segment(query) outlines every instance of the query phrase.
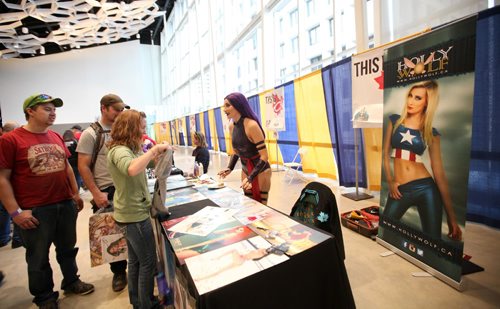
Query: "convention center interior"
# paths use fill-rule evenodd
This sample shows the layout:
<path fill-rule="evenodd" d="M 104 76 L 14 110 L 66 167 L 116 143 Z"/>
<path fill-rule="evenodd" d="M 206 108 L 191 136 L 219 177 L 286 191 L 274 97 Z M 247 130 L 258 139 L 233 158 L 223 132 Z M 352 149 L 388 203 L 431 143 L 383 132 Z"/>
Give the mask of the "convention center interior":
<path fill-rule="evenodd" d="M 500 131 L 500 0 L 41 0 L 0 0 L 0 308 L 175 308 L 179 309 L 266 308 L 500 308 Z"/>

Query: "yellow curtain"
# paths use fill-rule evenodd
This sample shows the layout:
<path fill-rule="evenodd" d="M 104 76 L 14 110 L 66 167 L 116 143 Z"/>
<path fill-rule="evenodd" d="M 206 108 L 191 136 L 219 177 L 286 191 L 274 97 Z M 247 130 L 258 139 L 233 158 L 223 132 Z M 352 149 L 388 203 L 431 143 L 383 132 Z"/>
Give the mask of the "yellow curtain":
<path fill-rule="evenodd" d="M 171 131 L 170 122 L 165 122 L 166 132 L 166 141 L 170 144 L 172 144 Z"/>
<path fill-rule="evenodd" d="M 204 112 L 200 112 L 202 113 L 198 113 L 199 119 L 199 124 L 200 126 L 199 131 L 203 133 L 205 137 L 207 136 L 205 128 L 205 125 Z"/>
<path fill-rule="evenodd" d="M 214 109 L 210 109 L 212 110 L 208 110 L 208 115 L 210 131 L 212 145 L 214 150 L 218 151 L 219 149 L 218 143 L 217 134 L 215 123 L 215 116 Z"/>
<path fill-rule="evenodd" d="M 153 128 L 155 136 L 155 140 L 156 142 L 160 142 L 160 123 L 154 123 L 153 126 Z"/>
<path fill-rule="evenodd" d="M 266 143 L 268 154 L 268 160 L 270 164 L 278 164 L 284 161 L 279 150 L 279 146 L 277 149 L 277 141 L 275 131 L 265 129 L 265 126 L 267 118 L 265 99 L 266 96 L 272 93 L 273 89 L 272 89 L 259 94 L 259 98 L 261 123 L 265 132 L 266 138 Z"/>
<path fill-rule="evenodd" d="M 381 177 L 382 155 L 382 128 L 363 128 L 364 135 L 364 139 L 365 155 L 368 180 L 368 189 L 376 191 L 380 191 L 381 187 Z"/>
<path fill-rule="evenodd" d="M 299 146 L 306 147 L 307 151 L 303 158 L 303 170 L 307 173 L 316 173 L 320 177 L 325 177 L 333 179 L 337 179 L 337 171 L 329 132 L 322 81 L 321 70 L 319 70 L 294 81 L 294 91 L 296 106 L 297 122 L 299 142 Z"/>

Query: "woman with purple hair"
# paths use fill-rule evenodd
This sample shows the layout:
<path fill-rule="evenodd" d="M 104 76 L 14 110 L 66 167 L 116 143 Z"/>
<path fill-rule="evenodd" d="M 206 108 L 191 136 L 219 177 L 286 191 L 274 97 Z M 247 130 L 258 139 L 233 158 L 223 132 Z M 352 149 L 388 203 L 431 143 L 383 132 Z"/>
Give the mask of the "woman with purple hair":
<path fill-rule="evenodd" d="M 241 159 L 242 167 L 242 172 L 241 176 L 242 182 L 242 187 L 246 196 L 248 196 L 266 205 L 271 183 L 271 173 L 265 141 L 265 135 L 261 125 L 256 115 L 251 109 L 249 104 L 246 98 L 243 94 L 235 92 L 225 96 L 223 109 L 228 118 L 233 120 L 229 127 L 232 137 L 232 145 L 235 153 L 231 156 L 228 167 L 217 174 L 223 179 L 232 172 L 239 158 Z"/>

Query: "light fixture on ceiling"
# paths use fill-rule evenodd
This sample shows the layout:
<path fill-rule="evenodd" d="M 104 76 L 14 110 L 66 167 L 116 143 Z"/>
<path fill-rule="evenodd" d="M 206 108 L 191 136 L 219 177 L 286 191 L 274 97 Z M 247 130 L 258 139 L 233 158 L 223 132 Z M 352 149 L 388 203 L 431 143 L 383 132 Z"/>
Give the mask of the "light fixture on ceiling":
<path fill-rule="evenodd" d="M 140 39 L 140 34 L 138 32 L 136 35 L 137 40 L 138 39 Z"/>
<path fill-rule="evenodd" d="M 2 50 L 1 56 L 16 57 L 23 53 L 29 54 L 34 50 L 40 49 L 40 45 L 51 42 L 57 44 L 66 50 L 63 46 L 68 45 L 75 46 L 76 42 L 83 47 L 115 42 L 124 39 L 129 39 L 135 32 L 137 38 L 141 38 L 137 32 L 154 23 L 156 17 L 165 15 L 165 11 L 161 11 L 154 0 L 140 1 L 131 1 L 125 5 L 105 0 L 97 1 L 90 0 L 86 1 L 76 0 L 63 1 L 51 0 L 44 0 L 43 2 L 51 5 L 51 9 L 47 10 L 41 6 L 33 5 L 36 1 L 28 1 L 24 0 L 14 8 L 15 12 L 9 13 L 9 19 L 3 21 L 0 30 L 0 41 L 6 48 Z M 57 24 L 60 28 L 54 27 L 52 31 L 45 32 L 49 36 L 39 37 L 34 33 L 30 33 L 28 27 L 23 26 L 21 22 L 28 14 L 45 23 Z M 20 30 L 24 35 L 18 37 L 13 30 L 17 29 L 21 26 Z M 101 7 L 98 14 L 93 13 L 94 7 Z M 106 29 L 105 33 L 101 30 L 104 24 Z M 83 2 L 88 5 L 79 5 Z"/>
<path fill-rule="evenodd" d="M 45 54 L 45 50 L 44 46 L 41 46 L 40 49 L 40 54 L 43 55 Z"/>

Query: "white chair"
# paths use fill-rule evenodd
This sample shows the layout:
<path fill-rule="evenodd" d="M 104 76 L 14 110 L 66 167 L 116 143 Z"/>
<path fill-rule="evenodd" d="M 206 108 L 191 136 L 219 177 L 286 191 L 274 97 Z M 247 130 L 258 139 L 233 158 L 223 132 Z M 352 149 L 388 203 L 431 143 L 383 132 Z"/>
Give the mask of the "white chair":
<path fill-rule="evenodd" d="M 303 157 L 307 152 L 307 148 L 303 147 L 300 147 L 294 157 L 292 161 L 293 162 L 284 162 L 283 165 L 286 169 L 285 173 L 284 178 L 290 177 L 289 185 L 292 182 L 296 175 L 297 174 L 299 173 L 298 169 L 302 167 L 302 163 Z"/>

